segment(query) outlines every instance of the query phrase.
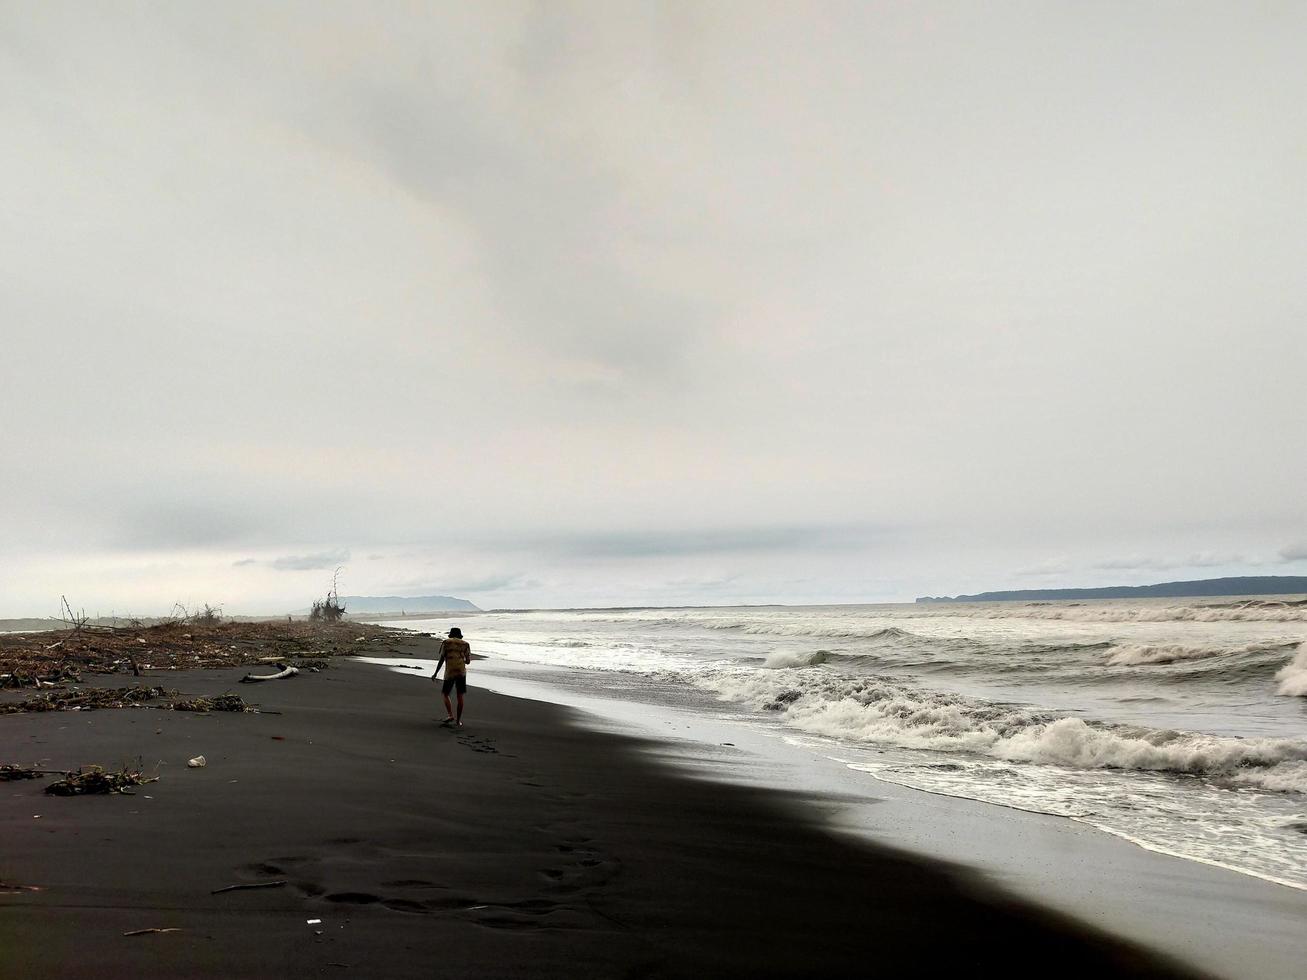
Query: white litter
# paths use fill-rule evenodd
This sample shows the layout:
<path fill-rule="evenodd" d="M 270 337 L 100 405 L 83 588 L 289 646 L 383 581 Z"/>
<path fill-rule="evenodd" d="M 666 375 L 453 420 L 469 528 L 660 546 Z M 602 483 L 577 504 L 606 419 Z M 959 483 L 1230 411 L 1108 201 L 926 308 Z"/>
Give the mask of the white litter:
<path fill-rule="evenodd" d="M 201 768 L 206 766 L 207 764 L 205 757 L 201 755 L 188 760 L 187 766 L 191 768 Z"/>

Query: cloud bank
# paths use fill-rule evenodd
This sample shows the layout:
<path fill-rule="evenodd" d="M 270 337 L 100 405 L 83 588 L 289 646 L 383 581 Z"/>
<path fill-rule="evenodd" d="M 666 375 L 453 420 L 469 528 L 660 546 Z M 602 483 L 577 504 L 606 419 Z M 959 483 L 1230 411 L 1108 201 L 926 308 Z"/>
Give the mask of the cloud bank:
<path fill-rule="evenodd" d="M 948 4 L 441 5 L 306 3 L 97 8 L 53 2 L 0 12 L 0 198 L 6 259 L 1 270 L 0 615 L 48 611 L 65 591 L 89 607 L 167 609 L 175 600 L 222 601 L 229 610 L 299 608 L 345 553 L 350 593 L 392 592 L 394 582 L 464 583 L 507 605 L 714 601 L 855 601 L 1004 588 L 1034 568 L 1084 586 L 1155 573 L 1162 559 L 1110 566 L 1113 556 L 1219 556 L 1166 569 L 1236 574 L 1302 537 L 1307 454 L 1300 416 L 1307 208 L 1299 183 L 1307 105 L 1300 47 L 1307 11 L 1281 7 L 1167 9 L 1139 4 L 980 9 Z"/>

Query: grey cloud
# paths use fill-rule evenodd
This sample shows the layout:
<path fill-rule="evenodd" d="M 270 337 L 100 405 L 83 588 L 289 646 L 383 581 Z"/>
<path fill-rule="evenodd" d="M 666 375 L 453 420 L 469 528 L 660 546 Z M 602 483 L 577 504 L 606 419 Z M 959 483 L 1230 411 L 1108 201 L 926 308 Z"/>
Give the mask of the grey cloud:
<path fill-rule="evenodd" d="M 433 583 L 431 579 L 419 578 L 391 583 L 386 587 L 430 594 L 461 596 L 468 594 L 494 592 L 509 589 L 527 589 L 539 587 L 540 582 L 522 573 L 501 574 L 469 579 L 457 579 Z"/>
<path fill-rule="evenodd" d="M 356 97 L 356 131 L 393 178 L 423 197 L 458 211 L 478 234 L 498 298 L 508 316 L 502 322 L 515 341 L 552 356 L 560 355 L 613 368 L 626 383 L 662 378 L 683 363 L 699 317 L 693 304 L 612 258 L 622 244 L 612 239 L 611 216 L 620 206 L 621 192 L 611 175 L 573 159 L 554 156 L 515 129 L 492 125 L 492 118 L 464 98 L 448 98 L 431 88 L 365 87 Z"/>
<path fill-rule="evenodd" d="M 1104 560 L 1094 563 L 1093 568 L 1105 570 L 1121 570 L 1156 569 L 1172 567 L 1170 563 L 1155 558 L 1139 557 L 1125 557 Z"/>
<path fill-rule="evenodd" d="M 1106 560 L 1095 563 L 1090 567 L 1103 570 L 1153 570 L 1162 571 L 1183 568 L 1226 568 L 1234 566 L 1259 563 L 1246 560 L 1243 556 L 1235 554 L 1219 554 L 1202 552 L 1180 558 L 1150 557 L 1133 556 Z"/>
<path fill-rule="evenodd" d="M 100 513 L 112 522 L 113 529 L 107 538 L 113 546 L 128 548 L 162 548 L 219 547 L 250 541 L 274 525 L 270 515 L 258 505 L 251 502 L 232 503 L 216 500 L 163 498 L 143 498 Z M 110 509 L 116 502 L 109 500 Z M 178 498 L 187 492 L 179 491 Z"/>
<path fill-rule="evenodd" d="M 1072 570 L 1072 563 L 1066 557 L 1047 559 L 1038 563 L 1017 570 L 1014 574 L 1025 577 L 1036 577 L 1066 574 Z"/>
<path fill-rule="evenodd" d="M 233 567 L 243 567 L 257 564 L 257 559 L 251 558 L 238 559 L 232 563 Z"/>
<path fill-rule="evenodd" d="M 835 552 L 861 549 L 887 537 L 887 532 L 874 526 L 817 526 L 681 529 L 661 531 L 590 533 L 544 537 L 528 543 L 547 553 L 580 557 L 611 558 L 643 558 L 787 551 Z"/>
<path fill-rule="evenodd" d="M 1287 562 L 1307 560 L 1307 543 L 1302 543 L 1293 545 L 1287 546 L 1279 552 L 1280 557 Z"/>
<path fill-rule="evenodd" d="M 278 557 L 267 562 L 271 568 L 281 571 L 295 571 L 331 569 L 348 562 L 351 553 L 346 549 L 339 550 L 299 556 L 290 556 Z"/>

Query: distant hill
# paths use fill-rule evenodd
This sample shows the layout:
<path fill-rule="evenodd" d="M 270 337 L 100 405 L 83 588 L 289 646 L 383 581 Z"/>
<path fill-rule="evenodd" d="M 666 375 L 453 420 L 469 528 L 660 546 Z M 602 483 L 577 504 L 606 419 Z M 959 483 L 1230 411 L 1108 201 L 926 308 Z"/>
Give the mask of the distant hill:
<path fill-rule="evenodd" d="M 948 597 L 918 597 L 915 602 L 996 602 L 1001 601 L 1095 599 L 1290 595 L 1307 594 L 1307 576 L 1244 576 L 1166 583 L 1142 586 L 998 591 Z"/>
<path fill-rule="evenodd" d="M 344 596 L 339 599 L 349 615 L 377 613 L 461 611 L 480 612 L 479 608 L 468 600 L 447 596 L 422 596 L 410 597 L 384 596 L 378 597 Z"/>

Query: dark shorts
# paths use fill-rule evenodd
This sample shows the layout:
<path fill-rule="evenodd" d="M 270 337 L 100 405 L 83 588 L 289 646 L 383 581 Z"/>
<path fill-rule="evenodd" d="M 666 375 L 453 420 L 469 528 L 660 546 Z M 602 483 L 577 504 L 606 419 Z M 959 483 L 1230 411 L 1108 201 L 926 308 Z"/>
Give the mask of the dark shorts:
<path fill-rule="evenodd" d="M 457 676 L 446 676 L 442 685 L 442 693 L 448 695 L 456 687 L 459 694 L 465 694 L 467 690 L 467 680 L 465 675 L 459 675 Z"/>

